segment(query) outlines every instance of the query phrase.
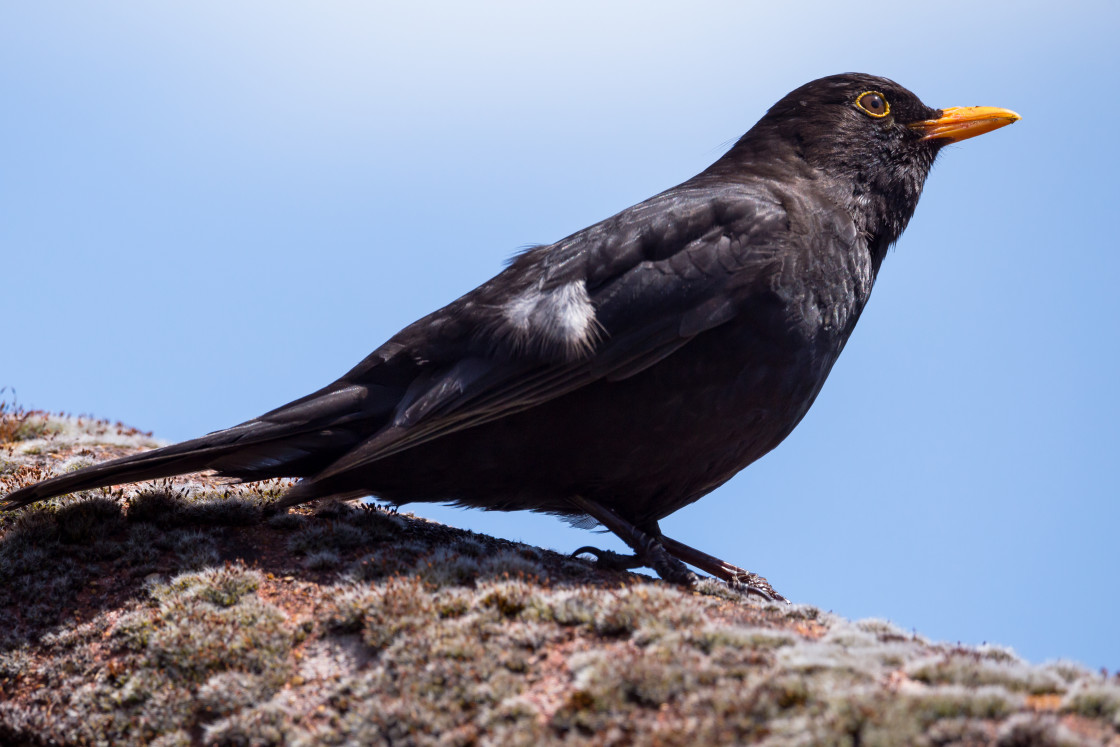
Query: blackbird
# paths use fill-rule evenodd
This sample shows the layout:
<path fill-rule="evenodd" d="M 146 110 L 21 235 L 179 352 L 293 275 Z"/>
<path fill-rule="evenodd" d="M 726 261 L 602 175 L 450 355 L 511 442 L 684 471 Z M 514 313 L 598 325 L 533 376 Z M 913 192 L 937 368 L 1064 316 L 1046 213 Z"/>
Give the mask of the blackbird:
<path fill-rule="evenodd" d="M 812 81 L 784 96 L 723 156 L 696 177 L 550 245 L 527 249 L 490 281 L 403 329 L 336 382 L 252 420 L 193 440 L 66 473 L 11 492 L 0 505 L 8 510 L 64 493 L 206 470 L 244 482 L 279 477 L 302 477 L 279 501 L 284 507 L 327 496 L 375 496 L 390 503 L 437 502 L 495 510 L 534 510 L 606 526 L 634 549 L 633 556 L 593 551 L 604 564 L 627 568 L 647 566 L 673 582 L 690 583 L 695 577 L 684 562 L 770 598 L 777 596 L 764 579 L 662 535 L 657 521 L 705 495 L 778 445 L 805 416 L 863 311 L 887 250 L 899 238 L 915 209 L 927 175 L 942 146 L 999 128 L 1020 118 L 1010 110 L 986 107 L 932 109 L 891 79 L 845 73 Z"/>

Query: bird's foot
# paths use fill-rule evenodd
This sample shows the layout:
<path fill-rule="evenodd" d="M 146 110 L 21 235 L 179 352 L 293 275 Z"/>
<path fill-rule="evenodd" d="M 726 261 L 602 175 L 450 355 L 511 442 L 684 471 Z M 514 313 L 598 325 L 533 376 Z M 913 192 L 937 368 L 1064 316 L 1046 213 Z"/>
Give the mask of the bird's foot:
<path fill-rule="evenodd" d="M 573 558 L 583 554 L 588 554 L 594 556 L 596 566 L 604 570 L 625 571 L 645 566 L 645 562 L 635 554 L 622 554 L 589 546 L 585 546 L 578 549 L 571 554 Z"/>
<path fill-rule="evenodd" d="M 737 590 L 746 595 L 753 595 L 761 597 L 767 601 L 782 602 L 790 604 L 789 600 L 775 591 L 770 583 L 764 577 L 730 565 L 735 569 L 735 576 L 725 580 L 729 587 Z"/>
<path fill-rule="evenodd" d="M 768 601 L 779 601 L 790 602 L 784 596 L 780 595 L 764 577 L 746 570 L 672 539 L 663 536 L 661 540 L 666 550 L 675 557 L 701 569 L 726 582 L 729 586 L 738 590 L 745 594 L 759 596 Z"/>
<path fill-rule="evenodd" d="M 653 568 L 663 580 L 686 587 L 691 587 L 701 580 L 700 576 L 687 568 L 684 563 L 668 554 L 663 547 L 658 546 L 660 553 L 653 554 L 646 561 L 647 566 Z"/>
<path fill-rule="evenodd" d="M 668 554 L 660 544 L 654 541 L 645 545 L 646 555 L 618 553 L 589 546 L 582 547 L 572 553 L 572 557 L 586 553 L 596 557 L 596 566 L 602 569 L 616 571 L 625 571 L 646 567 L 654 569 L 663 580 L 686 586 L 690 586 L 701 578 L 688 569 L 684 563 Z"/>
<path fill-rule="evenodd" d="M 665 581 L 691 587 L 700 578 L 691 571 L 663 545 L 654 524 L 656 534 L 644 531 L 602 504 L 578 496 L 571 499 L 576 506 L 621 538 L 636 551 L 633 556 L 628 556 L 611 553 L 607 562 L 625 563 L 622 568 L 650 567 Z M 591 548 L 582 548 L 576 553 L 589 552 L 603 558 L 607 553 Z"/>
<path fill-rule="evenodd" d="M 647 525 L 647 529 L 643 530 L 600 503 L 577 496 L 570 499 L 574 505 L 621 538 L 636 551 L 633 555 L 624 555 L 591 547 L 580 548 L 573 555 L 586 552 L 596 556 L 598 565 L 614 570 L 628 570 L 639 567 L 651 567 L 663 580 L 690 587 L 700 578 L 686 567 L 686 563 L 701 569 L 724 581 L 731 587 L 745 594 L 758 596 L 768 601 L 789 601 L 778 594 L 764 577 L 747 571 L 661 534 L 655 522 Z"/>

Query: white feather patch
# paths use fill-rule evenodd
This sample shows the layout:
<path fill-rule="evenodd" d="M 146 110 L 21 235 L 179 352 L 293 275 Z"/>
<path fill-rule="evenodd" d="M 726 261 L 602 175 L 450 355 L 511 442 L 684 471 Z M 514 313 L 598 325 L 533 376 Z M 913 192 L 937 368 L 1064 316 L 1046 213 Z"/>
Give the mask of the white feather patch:
<path fill-rule="evenodd" d="M 580 280 L 544 290 L 539 286 L 528 289 L 509 301 L 502 308 L 507 327 L 515 344 L 549 351 L 560 350 L 567 354 L 585 351 L 594 344 L 596 336 L 595 310 L 588 295 L 584 281 Z"/>

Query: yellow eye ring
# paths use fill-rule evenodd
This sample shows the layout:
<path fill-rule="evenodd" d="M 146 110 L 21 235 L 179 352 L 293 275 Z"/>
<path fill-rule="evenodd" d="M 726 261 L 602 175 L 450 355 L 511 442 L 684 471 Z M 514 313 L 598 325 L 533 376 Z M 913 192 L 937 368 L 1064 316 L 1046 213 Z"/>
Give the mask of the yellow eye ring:
<path fill-rule="evenodd" d="M 867 91 L 859 95 L 856 99 L 855 104 L 862 111 L 870 116 L 877 118 L 884 118 L 890 114 L 890 107 L 886 98 L 882 93 L 875 91 Z"/>

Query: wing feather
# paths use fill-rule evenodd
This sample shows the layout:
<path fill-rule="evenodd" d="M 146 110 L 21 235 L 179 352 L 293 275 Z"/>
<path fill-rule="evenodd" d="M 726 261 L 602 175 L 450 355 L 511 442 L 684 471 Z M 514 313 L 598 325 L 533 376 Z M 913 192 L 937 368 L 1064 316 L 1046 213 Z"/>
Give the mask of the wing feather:
<path fill-rule="evenodd" d="M 643 204 L 553 245 L 528 251 L 492 281 L 406 329 L 367 360 L 375 364 L 365 371 L 356 368 L 347 377 L 358 382 L 377 375 L 380 360 L 407 353 L 419 369 L 385 426 L 290 492 L 292 504 L 320 494 L 320 484 L 422 444 L 529 409 L 603 379 L 617 381 L 633 376 L 680 350 L 695 336 L 735 319 L 739 309 L 737 298 L 774 271 L 776 248 L 761 239 L 786 218 L 778 203 L 755 195 L 720 198 L 700 189 L 694 197 L 672 191 L 650 201 L 672 204 Z M 591 345 L 565 348 L 527 344 L 524 328 L 512 332 L 502 325 L 529 325 L 528 334 L 575 327 L 584 319 L 541 319 L 542 329 L 531 329 L 539 314 L 583 314 L 582 299 L 590 303 L 599 334 Z M 579 292 L 544 295 L 574 283 L 580 284 Z M 650 229 L 649 220 L 659 221 L 656 231 Z"/>

